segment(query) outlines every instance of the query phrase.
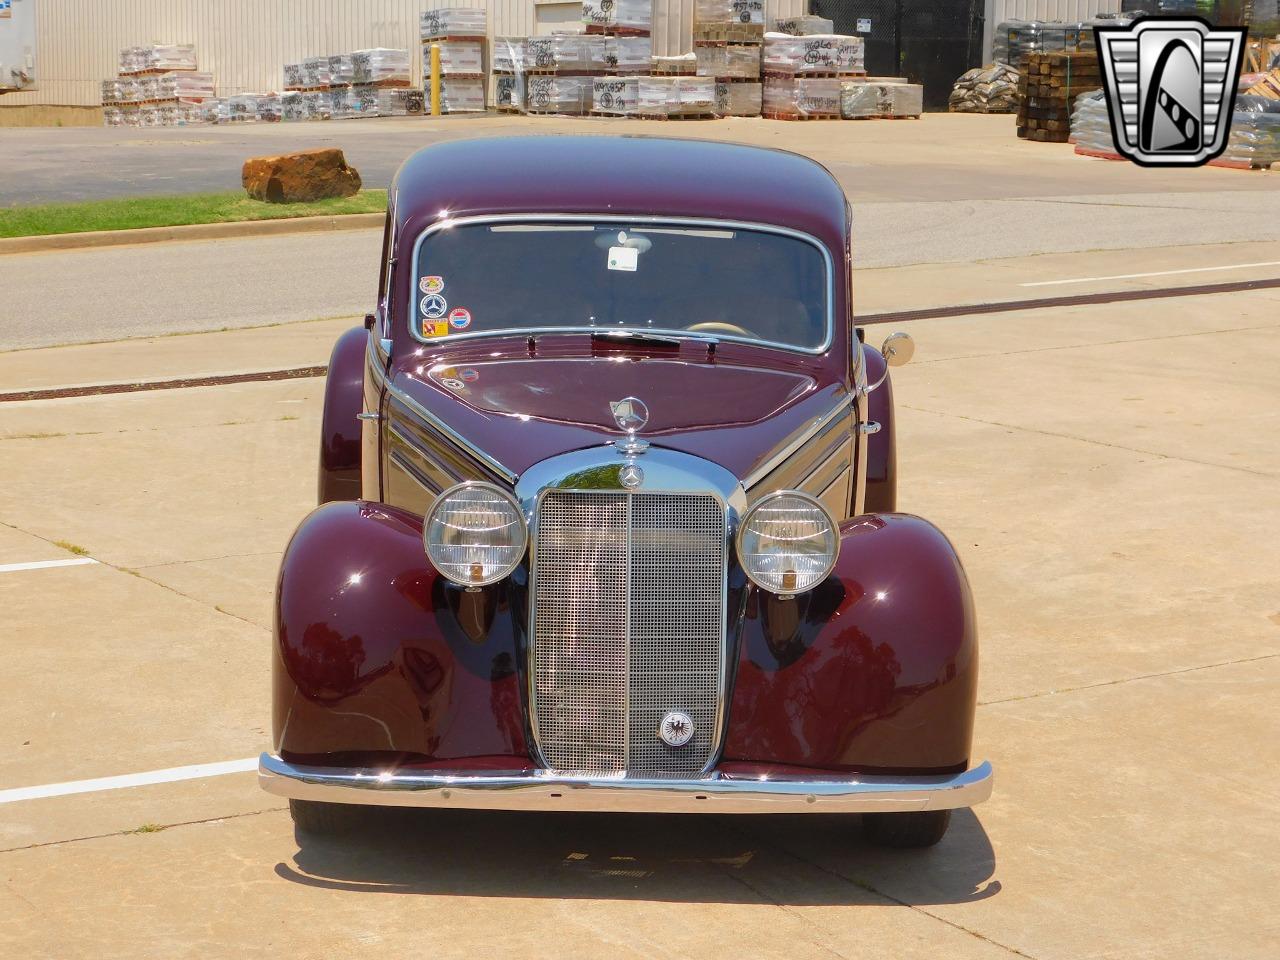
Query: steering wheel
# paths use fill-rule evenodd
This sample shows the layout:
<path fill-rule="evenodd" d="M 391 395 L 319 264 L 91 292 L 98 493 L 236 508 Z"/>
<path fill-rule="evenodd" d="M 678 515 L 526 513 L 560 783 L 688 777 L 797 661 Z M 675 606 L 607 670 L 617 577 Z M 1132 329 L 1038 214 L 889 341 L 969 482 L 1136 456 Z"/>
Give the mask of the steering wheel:
<path fill-rule="evenodd" d="M 717 332 L 728 333 L 753 339 L 760 339 L 757 334 L 736 324 L 719 321 L 707 321 L 693 324 L 685 329 L 691 332 Z"/>

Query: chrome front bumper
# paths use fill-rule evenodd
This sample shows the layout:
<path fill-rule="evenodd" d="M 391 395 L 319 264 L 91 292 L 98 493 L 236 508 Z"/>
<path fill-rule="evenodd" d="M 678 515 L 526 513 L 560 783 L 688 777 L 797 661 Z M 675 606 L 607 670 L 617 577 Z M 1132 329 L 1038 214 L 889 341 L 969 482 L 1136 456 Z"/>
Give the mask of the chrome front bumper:
<path fill-rule="evenodd" d="M 716 774 L 700 779 L 672 780 L 572 777 L 541 773 L 399 772 L 295 765 L 264 753 L 259 762 L 259 784 L 269 793 L 295 799 L 366 805 L 545 811 L 657 813 L 837 813 L 904 812 L 968 807 L 988 799 L 992 789 L 992 766 L 986 761 L 963 773 L 940 776 L 826 776 L 753 779 Z"/>

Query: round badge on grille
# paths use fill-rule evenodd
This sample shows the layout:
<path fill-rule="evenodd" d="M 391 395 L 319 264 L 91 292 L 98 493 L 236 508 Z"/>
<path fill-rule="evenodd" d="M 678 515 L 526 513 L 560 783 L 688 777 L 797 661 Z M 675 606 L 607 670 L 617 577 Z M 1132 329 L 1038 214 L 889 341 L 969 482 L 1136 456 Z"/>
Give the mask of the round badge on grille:
<path fill-rule="evenodd" d="M 693 737 L 695 730 L 693 721 L 687 714 L 680 712 L 670 712 L 664 716 L 659 726 L 658 732 L 661 739 L 671 747 L 680 747 L 686 745 Z"/>
<path fill-rule="evenodd" d="M 644 474 L 640 467 L 633 464 L 627 464 L 619 471 L 619 479 L 624 488 L 633 489 L 642 485 L 644 480 Z"/>

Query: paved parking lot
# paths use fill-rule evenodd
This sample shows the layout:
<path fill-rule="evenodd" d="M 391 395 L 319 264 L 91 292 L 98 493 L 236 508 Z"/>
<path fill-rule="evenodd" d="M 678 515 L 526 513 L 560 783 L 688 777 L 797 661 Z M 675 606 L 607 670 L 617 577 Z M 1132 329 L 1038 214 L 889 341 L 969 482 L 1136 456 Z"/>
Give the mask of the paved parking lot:
<path fill-rule="evenodd" d="M 322 380 L 308 379 L 0 404 L 0 622 L 4 629 L 0 709 L 0 956 L 17 958 L 242 956 L 641 957 L 1275 958 L 1280 940 L 1280 587 L 1280 289 L 915 320 L 916 362 L 896 372 L 902 509 L 934 519 L 957 545 L 974 586 L 983 651 L 974 756 L 996 764 L 996 792 L 928 852 L 886 852 L 863 845 L 853 824 L 839 817 L 707 818 L 442 813 L 377 815 L 362 840 L 316 841 L 294 836 L 287 812 L 242 769 L 169 782 L 60 785 L 203 764 L 248 764 L 267 741 L 271 583 L 284 541 L 312 504 Z M 857 281 L 860 312 L 1254 277 L 1280 277 L 1280 250 L 1278 243 L 1146 249 L 1136 242 L 1121 255 L 1083 251 L 953 265 L 923 263 L 863 270 Z M 322 364 L 345 318 L 273 327 L 0 353 L 3 390 Z M 124 293 L 110 294 L 101 308 L 124 310 Z"/>

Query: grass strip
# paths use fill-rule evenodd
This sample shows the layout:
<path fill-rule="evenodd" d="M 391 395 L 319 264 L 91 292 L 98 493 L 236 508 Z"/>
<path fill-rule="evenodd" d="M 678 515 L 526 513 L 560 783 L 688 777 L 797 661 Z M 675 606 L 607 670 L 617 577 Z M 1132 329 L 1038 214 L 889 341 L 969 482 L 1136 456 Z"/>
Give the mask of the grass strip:
<path fill-rule="evenodd" d="M 348 198 L 338 198 L 307 203 L 272 204 L 251 199 L 240 191 L 172 196 L 141 197 L 82 202 L 0 207 L 0 236 L 5 238 L 213 223 L 381 212 L 387 208 L 386 190 L 370 189 Z"/>

